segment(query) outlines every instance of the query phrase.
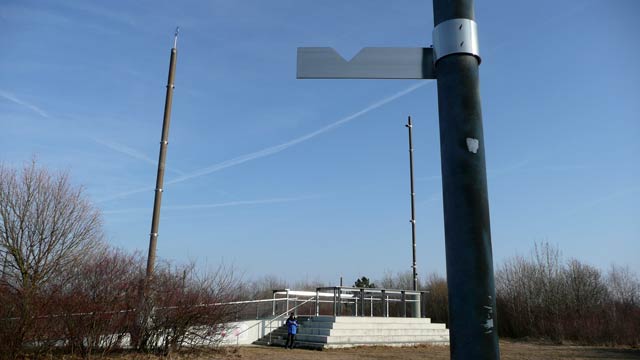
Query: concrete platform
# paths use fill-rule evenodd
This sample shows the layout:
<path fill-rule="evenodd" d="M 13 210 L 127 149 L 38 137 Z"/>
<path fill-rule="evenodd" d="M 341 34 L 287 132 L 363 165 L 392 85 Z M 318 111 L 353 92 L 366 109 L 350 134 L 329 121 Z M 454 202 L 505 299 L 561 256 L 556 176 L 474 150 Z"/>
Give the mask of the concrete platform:
<path fill-rule="evenodd" d="M 296 340 L 296 347 L 318 349 L 374 345 L 405 346 L 420 344 L 449 345 L 449 331 L 444 324 L 432 324 L 429 318 L 355 317 L 342 316 L 338 317 L 328 316 L 319 316 L 302 321 Z M 284 346 L 287 334 L 285 326 L 280 327 L 253 344 Z"/>

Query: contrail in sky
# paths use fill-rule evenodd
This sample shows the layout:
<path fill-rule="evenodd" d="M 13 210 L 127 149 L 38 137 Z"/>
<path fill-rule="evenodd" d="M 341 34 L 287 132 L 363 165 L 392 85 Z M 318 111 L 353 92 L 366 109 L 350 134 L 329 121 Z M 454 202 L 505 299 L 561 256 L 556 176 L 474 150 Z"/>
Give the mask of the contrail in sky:
<path fill-rule="evenodd" d="M 291 202 L 315 198 L 319 196 L 301 196 L 303 197 L 281 198 L 277 198 L 257 200 L 234 201 L 221 203 L 205 204 L 198 204 L 174 206 L 167 206 L 163 207 L 163 210 L 180 210 L 203 209 L 226 207 L 234 206 L 267 204 Z M 148 208 L 130 208 L 128 209 L 112 210 L 103 211 L 103 214 L 116 214 L 147 211 L 150 209 Z"/>
<path fill-rule="evenodd" d="M 357 112 L 336 121 L 317 130 L 302 136 L 278 145 L 273 146 L 254 152 L 236 157 L 195 171 L 184 175 L 167 182 L 164 184 L 174 184 L 179 183 L 210 174 L 230 167 L 278 153 L 291 147 L 306 141 L 340 126 L 372 111 L 384 105 L 410 93 L 421 87 L 431 83 L 422 81 L 392 95 L 378 101 Z M 146 187 L 113 195 L 102 199 L 98 202 L 102 202 L 124 197 L 134 194 L 148 191 L 155 189 L 152 187 Z"/>
<path fill-rule="evenodd" d="M 204 168 L 169 181 L 167 184 L 173 184 L 210 174 L 214 172 L 246 162 L 278 153 L 288 148 L 308 140 L 329 131 L 361 116 L 386 104 L 411 92 L 422 86 L 427 85 L 425 81 L 412 86 L 393 95 L 374 103 L 362 110 L 343 118 L 315 131 L 281 144 L 270 147 L 251 153 L 247 154 Z"/>
<path fill-rule="evenodd" d="M 34 105 L 24 101 L 16 97 L 12 94 L 2 90 L 0 90 L 0 97 L 2 97 L 12 102 L 27 108 L 45 118 L 49 118 L 49 116 L 45 111 L 38 107 Z"/>
<path fill-rule="evenodd" d="M 98 143 L 107 147 L 117 152 L 119 152 L 142 161 L 146 162 L 155 166 L 157 165 L 157 161 L 151 158 L 139 151 L 122 144 L 114 142 L 107 141 L 94 138 L 93 140 Z M 180 175 L 186 175 L 183 171 L 168 167 L 165 168 L 170 171 L 171 171 Z"/>

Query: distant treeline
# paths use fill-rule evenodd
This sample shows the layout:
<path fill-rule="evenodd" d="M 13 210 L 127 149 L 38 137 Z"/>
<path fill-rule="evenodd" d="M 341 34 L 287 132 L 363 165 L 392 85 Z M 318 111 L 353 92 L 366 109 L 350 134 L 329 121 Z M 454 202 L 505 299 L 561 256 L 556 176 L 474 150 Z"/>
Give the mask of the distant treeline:
<path fill-rule="evenodd" d="M 558 248 L 546 243 L 536 244 L 528 256 L 515 256 L 498 265 L 495 274 L 499 333 L 501 337 L 546 339 L 560 343 L 566 341 L 584 344 L 596 344 L 640 346 L 640 282 L 637 275 L 627 267 L 613 266 L 606 272 L 575 259 L 563 260 Z M 429 274 L 421 284 L 421 288 L 429 291 L 427 298 L 427 315 L 435 322 L 448 323 L 448 293 L 446 279 L 438 274 Z M 388 274 L 382 279 L 375 282 L 378 286 L 394 288 L 411 288 L 411 272 Z"/>
<path fill-rule="evenodd" d="M 575 259 L 563 260 L 558 248 L 547 243 L 535 244 L 528 256 L 515 256 L 496 266 L 497 323 L 500 336 L 511 338 L 537 338 L 560 342 L 567 341 L 586 344 L 625 345 L 640 346 L 640 279 L 627 267 L 613 266 L 606 272 Z M 418 281 L 420 289 L 429 291 L 426 301 L 427 315 L 435 322 L 448 323 L 448 292 L 446 278 L 439 274 L 433 273 Z M 377 288 L 412 289 L 412 273 L 408 271 L 401 273 L 386 273 L 383 277 L 372 282 Z M 288 283 L 273 276 L 269 276 L 255 281 L 252 287 L 258 296 L 270 297 L 270 289 L 290 287 Z M 329 285 L 318 281 L 293 283 L 291 288 L 313 290 L 317 287 Z"/>
<path fill-rule="evenodd" d="M 606 274 L 599 269 L 575 259 L 562 260 L 559 249 L 548 244 L 537 244 L 529 257 L 516 256 L 503 263 L 496 272 L 497 303 L 499 332 L 501 336 L 520 338 L 526 337 L 547 338 L 559 342 L 567 340 L 575 342 L 593 344 L 618 344 L 636 346 L 640 345 L 640 283 L 637 276 L 626 267 L 612 266 Z"/>

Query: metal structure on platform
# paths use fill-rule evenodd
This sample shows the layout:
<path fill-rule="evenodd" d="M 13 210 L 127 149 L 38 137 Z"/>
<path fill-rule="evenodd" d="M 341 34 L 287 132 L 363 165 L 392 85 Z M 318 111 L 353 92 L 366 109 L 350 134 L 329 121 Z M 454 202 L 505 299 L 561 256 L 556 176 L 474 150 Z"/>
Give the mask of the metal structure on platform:
<path fill-rule="evenodd" d="M 485 159 L 485 151 L 479 90 L 479 73 L 480 57 L 477 27 L 472 0 L 433 0 L 434 19 L 433 48 L 365 48 L 350 61 L 345 60 L 334 49 L 319 47 L 298 49 L 297 77 L 301 79 L 437 79 L 445 233 L 451 338 L 451 359 L 500 359 L 495 319 L 496 307 Z"/>
<path fill-rule="evenodd" d="M 414 306 L 423 309 L 425 305 L 424 301 L 427 292 L 421 291 L 379 288 L 364 288 L 335 286 L 317 288 L 316 291 L 304 291 L 285 289 L 273 290 L 273 306 L 272 315 L 275 316 L 277 312 L 276 307 L 277 302 L 285 300 L 286 312 L 290 309 L 296 309 L 295 314 L 298 315 L 298 304 L 303 301 L 313 300 L 314 306 L 311 311 L 302 315 L 315 316 L 326 315 L 337 316 L 402 317 L 418 317 L 426 311 L 416 312 L 411 310 Z M 322 304 L 329 304 L 329 306 L 322 308 Z"/>

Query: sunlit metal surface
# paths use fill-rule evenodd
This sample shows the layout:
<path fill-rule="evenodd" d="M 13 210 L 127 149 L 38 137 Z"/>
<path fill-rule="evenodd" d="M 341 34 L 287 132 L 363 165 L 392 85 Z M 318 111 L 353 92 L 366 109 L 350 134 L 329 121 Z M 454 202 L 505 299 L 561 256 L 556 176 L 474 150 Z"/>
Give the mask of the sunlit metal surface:
<path fill-rule="evenodd" d="M 433 31 L 434 53 L 434 58 L 436 62 L 443 57 L 452 54 L 461 53 L 473 55 L 480 61 L 480 57 L 478 35 L 477 25 L 475 21 L 469 19 L 457 18 L 445 21 L 437 25 Z"/>
<path fill-rule="evenodd" d="M 305 47 L 298 48 L 297 59 L 297 79 L 304 79 L 430 79 L 435 79 L 433 63 L 433 48 L 390 48 L 372 47 L 364 48 L 350 61 L 345 60 L 335 49 L 328 47 Z"/>

